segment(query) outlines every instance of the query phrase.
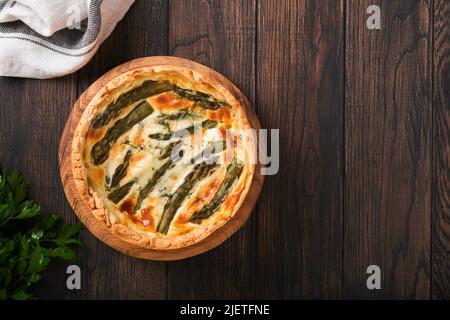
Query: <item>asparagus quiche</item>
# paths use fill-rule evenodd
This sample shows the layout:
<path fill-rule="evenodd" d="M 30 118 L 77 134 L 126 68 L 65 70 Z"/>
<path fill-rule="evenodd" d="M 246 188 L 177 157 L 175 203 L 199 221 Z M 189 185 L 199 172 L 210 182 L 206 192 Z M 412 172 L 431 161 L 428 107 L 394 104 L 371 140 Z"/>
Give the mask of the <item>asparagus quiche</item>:
<path fill-rule="evenodd" d="M 114 234 L 129 242 L 151 249 L 173 249 L 188 246 L 200 241 L 222 226 L 234 216 L 247 194 L 254 172 L 255 145 L 250 132 L 251 128 L 243 106 L 228 89 L 211 79 L 190 69 L 167 65 L 135 69 L 116 77 L 99 90 L 87 106 L 75 131 L 71 155 L 73 177 L 77 191 L 88 204 L 94 216 Z"/>

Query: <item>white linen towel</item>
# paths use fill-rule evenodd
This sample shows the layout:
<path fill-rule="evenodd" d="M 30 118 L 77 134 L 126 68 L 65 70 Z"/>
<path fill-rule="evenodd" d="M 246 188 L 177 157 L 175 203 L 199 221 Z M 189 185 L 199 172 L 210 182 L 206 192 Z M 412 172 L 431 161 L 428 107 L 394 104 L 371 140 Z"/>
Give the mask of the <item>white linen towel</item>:
<path fill-rule="evenodd" d="M 0 2 L 0 76 L 9 76 L 45 79 L 61 76 L 77 71 L 90 60 L 104 40 L 110 35 L 117 23 L 121 20 L 135 0 L 9 0 Z"/>

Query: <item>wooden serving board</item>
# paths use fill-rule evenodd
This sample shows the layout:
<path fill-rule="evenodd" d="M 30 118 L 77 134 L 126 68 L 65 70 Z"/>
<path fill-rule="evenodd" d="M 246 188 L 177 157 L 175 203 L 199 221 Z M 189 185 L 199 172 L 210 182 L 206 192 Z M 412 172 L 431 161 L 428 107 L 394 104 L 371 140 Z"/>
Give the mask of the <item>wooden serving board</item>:
<path fill-rule="evenodd" d="M 262 128 L 250 103 L 243 93 L 227 79 L 213 70 L 207 67 L 192 61 L 180 58 L 163 56 L 155 56 L 132 60 L 111 70 L 94 82 L 79 98 L 73 107 L 66 124 L 60 141 L 59 154 L 60 173 L 64 190 L 68 200 L 77 216 L 92 234 L 108 245 L 119 251 L 134 257 L 151 260 L 177 260 L 194 256 L 207 251 L 219 245 L 227 239 L 243 225 L 251 214 L 262 187 L 264 178 L 260 172 L 261 166 L 257 164 L 250 189 L 241 207 L 232 219 L 205 239 L 193 245 L 184 248 L 168 250 L 161 250 L 147 249 L 127 242 L 113 234 L 100 222 L 94 217 L 85 201 L 79 195 L 74 186 L 71 162 L 71 149 L 73 134 L 86 107 L 99 90 L 109 81 L 120 74 L 137 68 L 161 65 L 173 65 L 192 69 L 213 79 L 228 89 L 246 109 L 248 118 L 252 127 L 256 129 Z"/>

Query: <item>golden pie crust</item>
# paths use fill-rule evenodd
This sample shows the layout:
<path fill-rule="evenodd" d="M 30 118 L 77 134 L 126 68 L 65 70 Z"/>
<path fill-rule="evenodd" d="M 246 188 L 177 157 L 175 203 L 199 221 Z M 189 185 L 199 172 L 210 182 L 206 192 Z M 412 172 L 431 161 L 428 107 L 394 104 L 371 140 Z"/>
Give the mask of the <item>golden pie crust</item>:
<path fill-rule="evenodd" d="M 188 68 L 168 65 L 138 68 L 117 76 L 100 89 L 84 110 L 74 134 L 71 150 L 71 160 L 73 176 L 75 187 L 80 196 L 86 203 L 95 217 L 114 234 L 123 240 L 136 245 L 151 249 L 176 249 L 192 245 L 204 239 L 222 226 L 234 216 L 243 202 L 249 190 L 255 169 L 256 148 L 254 137 L 249 130 L 251 128 L 244 107 L 229 90 L 215 80 Z M 156 231 L 154 227 L 143 226 L 142 221 L 133 220 L 129 213 L 122 211 L 123 206 L 111 202 L 107 197 L 107 189 L 99 182 L 104 180 L 105 173 L 100 174 L 102 166 L 94 166 L 89 151 L 94 143 L 102 139 L 108 127 L 98 130 L 93 129 L 92 125 L 97 115 L 122 94 L 138 86 L 147 80 L 152 80 L 156 81 L 167 80 L 180 87 L 206 93 L 219 100 L 226 102 L 231 111 L 232 119 L 228 125 L 239 137 L 235 152 L 243 162 L 243 170 L 235 184 L 231 189 L 222 205 L 210 216 L 197 224 L 187 221 L 184 225 L 180 223 L 175 226 L 173 221 L 168 233 L 164 234 Z M 173 220 L 183 221 L 177 217 L 183 216 L 183 211 L 191 199 L 188 198 Z M 220 174 L 224 175 L 225 170 L 223 165 L 217 170 Z M 157 201 L 162 201 L 162 195 L 156 195 Z M 117 143 L 120 147 L 121 143 L 118 139 Z M 111 153 L 115 153 L 113 145 Z M 157 216 L 151 218 L 155 220 Z M 151 200 L 146 199 L 147 203 Z M 156 222 L 151 223 L 155 226 Z"/>

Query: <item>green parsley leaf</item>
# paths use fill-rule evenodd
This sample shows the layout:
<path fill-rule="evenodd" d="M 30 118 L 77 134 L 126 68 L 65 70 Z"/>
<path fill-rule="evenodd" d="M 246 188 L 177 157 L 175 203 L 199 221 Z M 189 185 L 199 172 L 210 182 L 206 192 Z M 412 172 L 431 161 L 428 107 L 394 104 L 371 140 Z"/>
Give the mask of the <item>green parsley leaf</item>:
<path fill-rule="evenodd" d="M 32 285 L 42 279 L 44 273 L 52 259 L 59 258 L 66 260 L 76 260 L 76 249 L 82 246 L 82 242 L 77 238 L 82 227 L 78 224 L 58 226 L 59 215 L 43 213 L 41 207 L 28 197 L 28 184 L 20 173 L 15 171 L 8 172 L 0 168 L 0 300 L 11 299 L 20 300 L 35 299 L 34 295 L 31 293 Z"/>

